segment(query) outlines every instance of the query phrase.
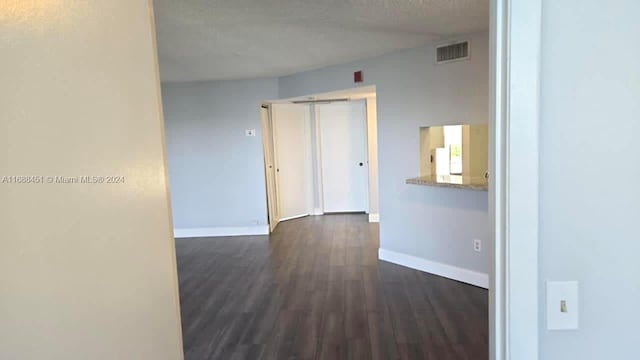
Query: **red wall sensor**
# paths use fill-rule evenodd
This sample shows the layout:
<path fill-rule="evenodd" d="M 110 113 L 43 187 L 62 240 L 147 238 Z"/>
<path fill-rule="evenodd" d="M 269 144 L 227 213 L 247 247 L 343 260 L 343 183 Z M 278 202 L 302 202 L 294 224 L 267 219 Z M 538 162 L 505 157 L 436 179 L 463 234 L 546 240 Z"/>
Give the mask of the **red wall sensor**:
<path fill-rule="evenodd" d="M 363 82 L 363 76 L 362 71 L 358 71 L 354 72 L 354 81 L 355 83 L 359 83 Z"/>

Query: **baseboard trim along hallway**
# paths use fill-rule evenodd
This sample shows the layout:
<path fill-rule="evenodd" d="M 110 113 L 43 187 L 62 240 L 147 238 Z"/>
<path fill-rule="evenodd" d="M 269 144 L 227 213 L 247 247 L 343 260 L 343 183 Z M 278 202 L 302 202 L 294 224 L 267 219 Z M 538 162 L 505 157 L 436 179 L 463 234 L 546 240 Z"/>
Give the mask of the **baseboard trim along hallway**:
<path fill-rule="evenodd" d="M 380 248 L 378 252 L 378 259 L 417 270 L 429 273 L 483 288 L 489 289 L 489 275 L 484 273 L 474 271 L 449 265 L 431 261 L 417 257 Z"/>
<path fill-rule="evenodd" d="M 256 235 L 269 235 L 269 229 L 268 225 L 258 225 L 260 226 L 236 227 L 223 227 L 201 228 L 178 228 L 174 229 L 174 238 L 188 238 L 211 237 L 245 236 Z"/>
<path fill-rule="evenodd" d="M 379 223 L 379 221 L 380 217 L 378 213 L 373 213 L 369 214 L 369 222 L 372 223 Z"/>
<path fill-rule="evenodd" d="M 288 217 L 282 218 L 278 220 L 280 221 L 284 221 L 296 219 L 306 217 L 310 215 L 308 214 L 302 214 L 300 215 L 299 215 Z"/>

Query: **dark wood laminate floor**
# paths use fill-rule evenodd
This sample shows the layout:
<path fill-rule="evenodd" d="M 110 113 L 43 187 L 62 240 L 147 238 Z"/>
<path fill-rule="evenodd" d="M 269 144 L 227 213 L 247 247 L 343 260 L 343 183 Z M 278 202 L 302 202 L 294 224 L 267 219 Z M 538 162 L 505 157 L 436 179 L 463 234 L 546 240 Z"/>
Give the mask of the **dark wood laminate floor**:
<path fill-rule="evenodd" d="M 482 360 L 488 358 L 488 295 L 486 290 L 377 260 L 378 240 L 378 225 L 368 223 L 365 215 L 326 215 L 282 222 L 271 236 L 220 238 L 180 239 L 176 240 L 185 356 L 187 360 L 222 359 L 464 359 Z"/>

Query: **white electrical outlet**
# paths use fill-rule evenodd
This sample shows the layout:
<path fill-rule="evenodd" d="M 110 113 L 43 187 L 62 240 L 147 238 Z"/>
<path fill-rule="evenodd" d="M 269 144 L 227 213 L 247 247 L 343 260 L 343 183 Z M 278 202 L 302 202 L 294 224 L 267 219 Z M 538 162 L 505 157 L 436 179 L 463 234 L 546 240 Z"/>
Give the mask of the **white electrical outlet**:
<path fill-rule="evenodd" d="M 254 129 L 248 129 L 245 131 L 245 135 L 248 137 L 252 137 L 256 136 L 256 130 Z"/>
<path fill-rule="evenodd" d="M 547 290 L 547 328 L 550 330 L 569 330 L 578 329 L 579 321 L 578 286 L 578 282 L 574 281 L 549 281 L 546 286 Z"/>
<path fill-rule="evenodd" d="M 479 252 L 481 252 L 482 248 L 482 244 L 481 240 L 477 239 L 474 239 L 473 242 L 473 247 L 474 251 Z"/>

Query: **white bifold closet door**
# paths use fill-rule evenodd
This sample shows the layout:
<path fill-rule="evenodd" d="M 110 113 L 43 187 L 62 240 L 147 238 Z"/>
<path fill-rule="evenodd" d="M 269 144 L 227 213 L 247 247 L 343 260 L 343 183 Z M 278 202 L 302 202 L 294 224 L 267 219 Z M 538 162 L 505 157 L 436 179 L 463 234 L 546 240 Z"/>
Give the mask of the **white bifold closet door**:
<path fill-rule="evenodd" d="M 263 107 L 261 109 L 261 120 L 263 139 L 264 161 L 266 185 L 267 191 L 268 215 L 270 231 L 274 230 L 278 224 L 280 217 L 278 211 L 278 195 L 276 185 L 276 173 L 275 154 L 273 138 L 273 123 L 271 119 L 270 109 Z"/>
<path fill-rule="evenodd" d="M 276 178 L 278 193 L 279 216 L 282 221 L 307 215 L 311 213 L 312 191 L 310 140 L 310 114 L 308 105 L 290 104 L 272 104 L 272 114 L 274 137 L 276 169 Z"/>
<path fill-rule="evenodd" d="M 316 105 L 316 121 L 319 128 L 323 209 L 325 213 L 338 212 L 368 212 L 368 171 L 366 106 L 364 101 L 350 101 Z"/>

